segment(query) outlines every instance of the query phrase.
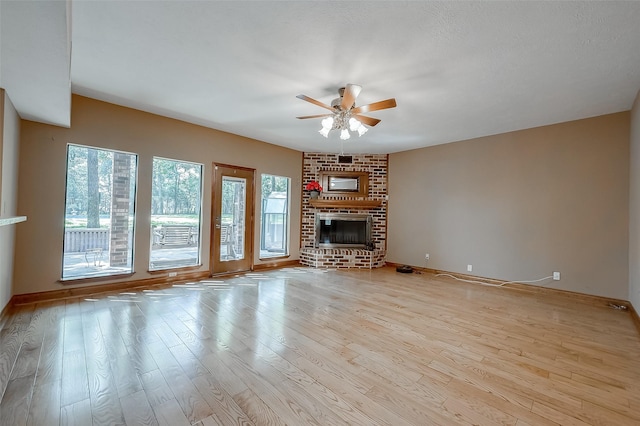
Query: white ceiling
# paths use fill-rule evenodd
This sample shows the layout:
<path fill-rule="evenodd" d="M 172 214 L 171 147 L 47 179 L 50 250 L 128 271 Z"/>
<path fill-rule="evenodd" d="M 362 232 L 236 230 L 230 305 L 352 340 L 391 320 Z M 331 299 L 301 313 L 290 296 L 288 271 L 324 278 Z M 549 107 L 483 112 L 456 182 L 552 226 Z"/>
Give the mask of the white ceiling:
<path fill-rule="evenodd" d="M 70 126 L 70 92 L 175 118 L 304 151 L 340 152 L 342 143 L 334 131 L 327 140 L 317 133 L 321 120 L 297 120 L 295 116 L 325 113 L 324 109 L 295 98 L 300 93 L 330 104 L 340 86 L 350 82 L 364 86 L 356 105 L 396 97 L 398 108 L 368 113 L 383 121 L 360 138 L 354 137 L 344 143 L 344 152 L 388 153 L 610 113 L 629 110 L 640 87 L 640 2 L 462 2 L 192 1 L 72 1 L 18 2 L 2 0 L 0 7 L 1 30 L 0 81 L 23 118 Z"/>

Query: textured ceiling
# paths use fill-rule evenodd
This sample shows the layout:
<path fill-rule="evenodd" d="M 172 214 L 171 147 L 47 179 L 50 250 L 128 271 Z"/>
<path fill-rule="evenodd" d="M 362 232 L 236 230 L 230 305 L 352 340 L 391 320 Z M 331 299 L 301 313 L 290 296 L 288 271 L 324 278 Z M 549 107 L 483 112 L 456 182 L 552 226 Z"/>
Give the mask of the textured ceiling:
<path fill-rule="evenodd" d="M 336 131 L 327 140 L 318 134 L 321 120 L 297 120 L 295 116 L 325 113 L 323 109 L 294 97 L 301 93 L 329 104 L 337 95 L 337 88 L 351 82 L 364 87 L 356 103 L 362 105 L 395 96 L 398 108 L 367 114 L 383 121 L 363 136 L 344 141 L 344 152 L 388 153 L 616 112 L 630 109 L 640 84 L 640 2 L 334 2 L 100 1 L 32 2 L 30 7 L 1 1 L 2 33 L 0 79 L 22 117 L 69 126 L 69 79 L 72 92 L 305 151 L 337 152 L 343 149 Z M 57 18 L 42 26 L 35 17 L 52 13 Z M 42 63 L 46 51 L 54 76 Z M 70 49 L 70 69 L 64 48 Z M 66 40 L 70 29 L 72 45 Z"/>

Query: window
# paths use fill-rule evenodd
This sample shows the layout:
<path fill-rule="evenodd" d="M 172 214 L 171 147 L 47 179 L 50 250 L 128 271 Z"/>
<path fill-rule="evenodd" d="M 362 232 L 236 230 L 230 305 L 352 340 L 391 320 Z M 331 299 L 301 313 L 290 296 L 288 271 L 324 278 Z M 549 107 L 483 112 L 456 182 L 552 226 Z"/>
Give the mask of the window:
<path fill-rule="evenodd" d="M 77 279 L 128 273 L 133 272 L 133 238 L 136 183 L 137 155 L 128 153 L 87 147 L 69 144 L 67 154 L 64 242 L 62 279 Z"/>
<path fill-rule="evenodd" d="M 159 270 L 199 265 L 200 261 L 201 198 L 202 194 L 202 165 L 188 162 L 159 158 L 155 157 L 153 161 L 151 215 L 151 245 L 149 270 Z"/>
<path fill-rule="evenodd" d="M 290 178 L 264 174 L 262 176 L 262 206 L 261 227 L 260 258 L 279 257 L 288 255 L 289 246 L 288 242 L 289 228 L 288 222 L 289 214 L 289 196 Z"/>

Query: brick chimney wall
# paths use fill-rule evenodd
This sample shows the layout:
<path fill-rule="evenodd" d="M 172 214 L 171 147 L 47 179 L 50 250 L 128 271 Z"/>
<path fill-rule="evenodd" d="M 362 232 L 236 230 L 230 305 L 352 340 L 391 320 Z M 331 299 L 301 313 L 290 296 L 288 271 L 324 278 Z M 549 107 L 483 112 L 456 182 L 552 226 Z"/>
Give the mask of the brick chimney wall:
<path fill-rule="evenodd" d="M 315 208 L 309 204 L 309 193 L 304 190 L 302 200 L 301 253 L 301 263 L 311 266 L 322 267 L 349 267 L 366 268 L 383 266 L 386 251 L 387 199 L 387 184 L 388 154 L 352 154 L 352 164 L 338 163 L 338 155 L 325 153 L 303 153 L 303 180 L 302 187 L 312 180 L 320 181 L 320 172 L 324 171 L 351 172 L 368 172 L 369 178 L 369 187 L 368 200 L 379 200 L 383 203 L 379 207 L 367 209 L 357 208 Z M 372 237 L 375 247 L 373 251 L 358 249 L 314 249 L 315 235 L 315 212 L 370 214 L 373 218 L 372 229 Z M 334 195 L 323 192 L 319 198 L 326 199 L 350 199 L 350 196 Z"/>

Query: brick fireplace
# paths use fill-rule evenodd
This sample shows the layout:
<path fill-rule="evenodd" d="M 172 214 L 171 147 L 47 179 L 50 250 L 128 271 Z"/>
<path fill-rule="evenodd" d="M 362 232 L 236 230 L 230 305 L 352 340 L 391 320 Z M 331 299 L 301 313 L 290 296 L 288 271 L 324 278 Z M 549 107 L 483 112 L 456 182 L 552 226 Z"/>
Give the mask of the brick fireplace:
<path fill-rule="evenodd" d="M 338 154 L 316 153 L 303 153 L 303 185 L 313 180 L 320 181 L 321 173 L 334 172 L 365 172 L 368 176 L 368 194 L 350 196 L 345 194 L 335 195 L 327 191 L 322 192 L 318 200 L 311 201 L 308 192 L 303 192 L 302 203 L 302 217 L 300 262 L 305 265 L 320 268 L 365 268 L 369 269 L 384 266 L 386 254 L 387 183 L 388 156 L 383 154 L 351 154 L 351 163 L 345 161 L 343 157 L 339 163 Z M 371 219 L 371 234 L 369 248 L 351 248 L 347 247 L 329 248 L 318 247 L 316 239 L 316 213 L 366 215 Z"/>

